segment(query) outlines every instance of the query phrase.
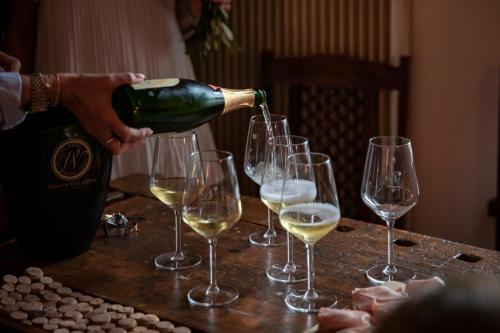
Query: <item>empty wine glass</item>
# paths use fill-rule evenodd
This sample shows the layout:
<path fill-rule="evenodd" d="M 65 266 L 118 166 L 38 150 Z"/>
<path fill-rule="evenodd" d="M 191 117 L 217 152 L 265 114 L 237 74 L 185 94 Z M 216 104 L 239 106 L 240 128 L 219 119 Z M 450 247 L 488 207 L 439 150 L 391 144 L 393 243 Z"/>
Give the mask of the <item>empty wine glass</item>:
<path fill-rule="evenodd" d="M 384 136 L 386 137 L 375 137 L 370 139 L 364 170 L 361 192 L 362 201 L 386 223 L 388 227 L 388 258 L 387 265 L 378 265 L 371 268 L 366 272 L 367 279 L 373 284 L 381 284 L 388 281 L 394 281 L 405 282 L 415 277 L 415 273 L 409 268 L 394 264 L 393 241 L 393 228 L 396 220 L 405 214 L 417 203 L 419 195 L 419 188 L 416 175 L 411 142 L 408 138 Z"/>
<path fill-rule="evenodd" d="M 262 183 L 260 190 L 260 198 L 265 205 L 275 213 L 279 215 L 282 203 L 293 203 L 288 201 L 292 200 L 296 203 L 301 202 L 309 202 L 314 200 L 315 192 L 312 192 L 306 185 L 299 188 L 293 188 L 293 190 L 303 190 L 303 195 L 299 197 L 295 191 L 290 198 L 285 194 L 282 198 L 282 193 L 288 165 L 288 156 L 294 153 L 309 153 L 309 147 L 307 138 L 299 136 L 289 135 L 291 136 L 276 136 L 269 139 L 269 145 Z M 296 283 L 306 280 L 306 275 L 304 270 L 294 263 L 293 256 L 293 235 L 287 231 L 287 262 L 284 264 L 276 264 L 272 265 L 266 270 L 266 274 L 270 280 L 287 283 Z"/>
<path fill-rule="evenodd" d="M 232 287 L 218 285 L 216 277 L 216 244 L 218 235 L 230 228 L 240 219 L 242 210 L 238 183 L 232 154 L 224 151 L 213 150 L 194 153 L 191 158 L 189 173 L 186 183 L 183 207 L 183 221 L 187 224 L 196 232 L 208 240 L 209 245 L 210 271 L 210 285 L 206 287 L 197 287 L 190 290 L 188 294 L 188 300 L 192 304 L 208 307 L 223 306 L 231 303 L 237 299 L 239 295 L 238 290 Z"/>
<path fill-rule="evenodd" d="M 244 169 L 245 173 L 258 185 L 262 185 L 262 179 L 265 168 L 266 154 L 269 138 L 273 136 L 286 135 L 290 135 L 287 118 L 284 115 L 270 114 L 270 125 L 268 126 L 263 115 L 255 115 L 251 117 L 248 132 L 245 152 Z M 249 237 L 250 244 L 267 247 L 276 246 L 281 246 L 285 244 L 287 240 L 286 236 L 283 232 L 279 232 L 274 229 L 273 222 L 273 212 L 268 208 L 268 227 L 266 231 L 259 231 L 252 233 Z"/>
<path fill-rule="evenodd" d="M 165 134 L 155 137 L 154 153 L 152 169 L 150 177 L 150 190 L 156 197 L 174 211 L 175 233 L 175 251 L 161 254 L 156 257 L 154 261 L 157 268 L 171 270 L 180 270 L 196 266 L 201 263 L 201 258 L 198 254 L 182 251 L 182 234 L 181 213 L 185 181 L 188 170 L 189 159 L 192 153 L 199 151 L 196 133 L 193 130 L 188 132 Z"/>
<path fill-rule="evenodd" d="M 296 311 L 311 313 L 318 312 L 321 307 L 334 307 L 337 302 L 336 296 L 325 291 L 316 290 L 314 284 L 313 253 L 315 244 L 337 226 L 340 219 L 340 211 L 333 172 L 330 159 L 327 155 L 318 153 L 299 153 L 288 156 L 288 170 L 283 188 L 282 203 L 282 208 L 279 215 L 281 225 L 288 231 L 305 243 L 307 254 L 307 290 L 300 292 L 290 292 L 285 299 L 287 306 Z"/>

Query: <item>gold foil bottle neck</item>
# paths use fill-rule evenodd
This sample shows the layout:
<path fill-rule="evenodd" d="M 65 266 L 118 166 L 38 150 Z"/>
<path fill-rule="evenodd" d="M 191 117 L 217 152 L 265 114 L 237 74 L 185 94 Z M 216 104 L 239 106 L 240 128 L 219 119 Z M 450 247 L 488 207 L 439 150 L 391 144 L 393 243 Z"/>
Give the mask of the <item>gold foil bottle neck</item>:
<path fill-rule="evenodd" d="M 223 93 L 225 102 L 224 109 L 222 113 L 223 114 L 242 108 L 246 107 L 250 107 L 254 106 L 255 100 L 255 90 L 251 89 L 229 89 L 221 88 L 221 92 Z"/>

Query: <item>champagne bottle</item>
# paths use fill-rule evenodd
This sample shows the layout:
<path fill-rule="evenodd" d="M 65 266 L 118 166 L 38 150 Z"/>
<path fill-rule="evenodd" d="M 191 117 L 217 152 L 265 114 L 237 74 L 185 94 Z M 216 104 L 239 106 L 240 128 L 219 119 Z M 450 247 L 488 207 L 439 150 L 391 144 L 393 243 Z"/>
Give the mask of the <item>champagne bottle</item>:
<path fill-rule="evenodd" d="M 213 85 L 200 83 L 193 80 L 174 78 L 155 80 L 148 80 L 132 85 L 123 85 L 115 89 L 112 96 L 113 106 L 123 121 L 133 127 L 149 127 L 155 132 L 180 132 L 195 128 L 221 115 L 240 108 L 256 106 L 265 102 L 265 94 L 264 90 L 244 89 L 240 90 L 220 88 Z"/>

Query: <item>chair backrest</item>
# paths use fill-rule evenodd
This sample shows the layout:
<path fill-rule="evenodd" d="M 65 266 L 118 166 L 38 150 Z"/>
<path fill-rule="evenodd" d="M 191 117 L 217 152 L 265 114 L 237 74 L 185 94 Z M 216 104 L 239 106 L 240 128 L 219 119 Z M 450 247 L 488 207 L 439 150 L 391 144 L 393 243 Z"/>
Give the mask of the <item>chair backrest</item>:
<path fill-rule="evenodd" d="M 275 58 L 272 53 L 264 52 L 262 56 L 262 84 L 270 94 L 271 100 L 274 85 L 278 83 L 288 86 L 289 105 L 288 114 L 292 134 L 308 137 L 312 151 L 322 152 L 330 155 L 332 159 L 342 213 L 346 217 L 365 220 L 374 220 L 374 216 L 362 202 L 360 196 L 360 190 L 368 141 L 370 137 L 389 133 L 381 133 L 379 98 L 381 91 L 399 91 L 398 114 L 398 135 L 405 135 L 408 88 L 409 58 L 403 56 L 399 67 L 386 64 L 363 61 L 343 56 L 325 55 L 317 55 L 305 57 L 291 57 Z"/>
<path fill-rule="evenodd" d="M 497 188 L 496 209 L 495 213 L 496 219 L 496 250 L 500 252 L 500 202 L 499 204 L 500 198 L 500 72 L 499 70 L 498 83 L 498 112 L 499 116 L 498 121 L 499 121 L 498 132 L 498 145 L 497 150 L 498 148 L 497 160 L 498 158 L 497 165 Z"/>
<path fill-rule="evenodd" d="M 500 72 L 499 70 L 498 83 L 498 116 L 499 114 L 498 121 L 499 121 L 497 137 L 498 142 L 497 147 L 498 151 L 497 158 L 497 191 L 496 198 L 491 199 L 488 204 L 488 212 L 491 217 L 495 217 L 496 221 L 496 241 L 495 247 L 497 251 L 500 251 Z"/>

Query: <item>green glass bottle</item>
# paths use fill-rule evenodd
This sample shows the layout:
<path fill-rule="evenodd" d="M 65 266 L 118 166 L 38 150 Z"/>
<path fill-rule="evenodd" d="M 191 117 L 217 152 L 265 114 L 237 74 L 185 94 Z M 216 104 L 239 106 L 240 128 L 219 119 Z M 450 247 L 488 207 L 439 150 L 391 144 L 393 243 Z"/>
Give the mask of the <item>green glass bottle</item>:
<path fill-rule="evenodd" d="M 146 80 L 137 84 L 119 86 L 113 93 L 113 106 L 122 120 L 130 126 L 138 128 L 143 127 L 150 127 L 155 133 L 170 132 L 180 132 L 195 128 L 221 115 L 240 108 L 257 106 L 265 102 L 265 94 L 264 90 L 244 89 L 227 89 L 201 83 L 193 80 L 174 78 L 155 80 Z"/>

